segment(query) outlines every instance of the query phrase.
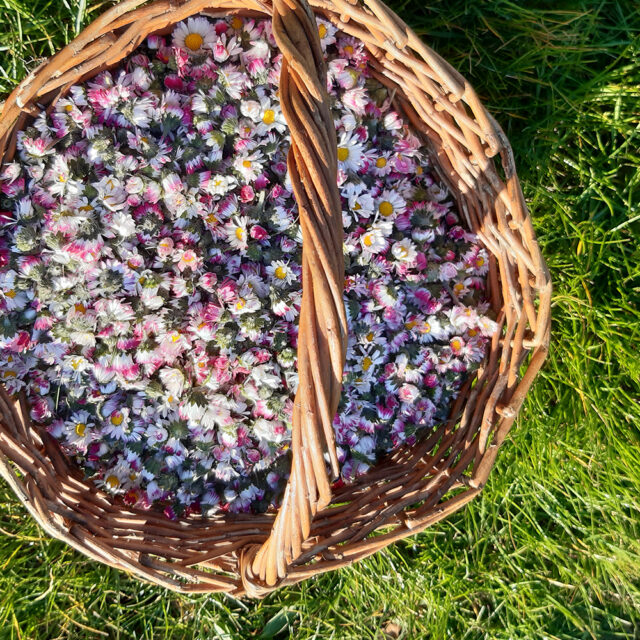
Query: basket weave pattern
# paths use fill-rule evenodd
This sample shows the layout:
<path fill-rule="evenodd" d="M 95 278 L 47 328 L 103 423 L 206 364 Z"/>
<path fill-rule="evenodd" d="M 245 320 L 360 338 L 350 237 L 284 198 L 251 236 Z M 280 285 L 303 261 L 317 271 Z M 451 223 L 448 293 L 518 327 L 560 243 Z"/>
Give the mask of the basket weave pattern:
<path fill-rule="evenodd" d="M 404 537 L 420 531 L 463 506 L 481 491 L 527 392 L 548 351 L 551 285 L 522 195 L 508 140 L 463 77 L 429 48 L 379 0 L 310 0 L 312 10 L 367 45 L 376 78 L 392 90 L 395 106 L 430 145 L 434 167 L 455 197 L 460 213 L 490 252 L 489 295 L 499 326 L 483 368 L 462 389 L 448 420 L 413 447 L 400 448 L 352 484 L 332 490 L 331 482 L 338 472 L 332 421 L 339 402 L 347 331 L 342 295 L 344 275 L 341 205 L 336 182 L 336 138 L 326 92 L 326 71 L 313 13 L 305 0 L 156 0 L 126 0 L 99 17 L 72 43 L 33 72 L 7 99 L 0 117 L 0 161 L 14 158 L 17 134 L 44 105 L 50 109 L 71 86 L 117 64 L 153 33 L 168 33 L 174 24 L 192 15 L 272 17 L 274 35 L 283 57 L 279 97 L 291 137 L 288 165 L 303 232 L 303 296 L 299 325 L 298 369 L 299 387 L 294 403 L 291 474 L 278 514 L 217 516 L 206 520 L 195 518 L 169 521 L 160 513 L 127 508 L 97 489 L 61 452 L 56 441 L 31 423 L 25 398 L 10 398 L 0 385 L 0 472 L 45 531 L 94 559 L 177 591 L 264 595 L 275 588 L 355 562 Z M 505 178 L 495 168 L 498 159 Z"/>

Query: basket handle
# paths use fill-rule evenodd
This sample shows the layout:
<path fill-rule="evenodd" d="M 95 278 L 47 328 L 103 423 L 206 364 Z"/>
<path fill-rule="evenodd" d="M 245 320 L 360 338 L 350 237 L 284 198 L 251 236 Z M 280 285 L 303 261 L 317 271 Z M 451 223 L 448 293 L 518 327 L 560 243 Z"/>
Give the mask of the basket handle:
<path fill-rule="evenodd" d="M 288 167 L 295 197 L 298 205 L 303 237 L 302 268 L 302 301 L 299 321 L 298 362 L 299 386 L 295 397 L 292 424 L 292 466 L 282 503 L 268 539 L 261 545 L 251 545 L 241 556 L 240 571 L 247 593 L 261 595 L 286 579 L 289 565 L 301 554 L 304 541 L 309 537 L 311 522 L 316 513 L 331 502 L 331 489 L 327 469 L 329 461 L 334 478 L 339 472 L 332 422 L 341 396 L 341 383 L 346 351 L 347 327 L 343 298 L 344 269 L 342 209 L 337 184 L 337 141 L 326 88 L 326 69 L 315 19 L 306 0 L 273 0 L 273 33 L 283 57 L 279 93 L 281 107 L 290 131 L 291 145 L 288 156 Z"/>

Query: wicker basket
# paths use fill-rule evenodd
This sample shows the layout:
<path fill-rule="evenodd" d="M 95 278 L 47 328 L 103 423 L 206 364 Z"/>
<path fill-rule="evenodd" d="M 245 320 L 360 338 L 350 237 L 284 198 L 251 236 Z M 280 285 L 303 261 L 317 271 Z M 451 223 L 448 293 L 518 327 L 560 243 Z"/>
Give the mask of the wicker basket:
<path fill-rule="evenodd" d="M 172 25 L 196 13 L 217 17 L 230 14 L 273 18 L 274 36 L 283 55 L 279 97 L 292 139 L 288 162 L 303 231 L 303 295 L 298 356 L 299 389 L 294 406 L 291 474 L 279 513 L 168 520 L 160 513 L 130 509 L 106 496 L 64 457 L 54 439 L 30 423 L 25 398 L 10 398 L 0 385 L 0 472 L 36 520 L 50 534 L 96 560 L 177 591 L 261 595 L 283 585 L 350 564 L 423 529 L 462 507 L 481 491 L 501 445 L 549 348 L 551 283 L 526 209 L 507 138 L 462 76 L 429 48 L 380 0 L 309 0 L 313 11 L 366 44 L 377 79 L 394 90 L 395 104 L 427 141 L 436 170 L 455 197 L 460 213 L 491 254 L 488 289 L 500 329 L 478 374 L 464 385 L 447 421 L 414 446 L 399 449 L 352 484 L 332 490 L 330 473 L 338 471 L 332 420 L 338 405 L 347 334 L 343 303 L 342 218 L 336 179 L 336 140 L 325 88 L 325 70 L 315 21 L 306 0 L 125 0 L 95 20 L 76 40 L 29 75 L 5 102 L 0 121 L 0 158 L 6 162 L 14 157 L 17 133 L 43 105 L 52 107 L 69 87 L 119 63 L 152 33 L 168 33 Z"/>

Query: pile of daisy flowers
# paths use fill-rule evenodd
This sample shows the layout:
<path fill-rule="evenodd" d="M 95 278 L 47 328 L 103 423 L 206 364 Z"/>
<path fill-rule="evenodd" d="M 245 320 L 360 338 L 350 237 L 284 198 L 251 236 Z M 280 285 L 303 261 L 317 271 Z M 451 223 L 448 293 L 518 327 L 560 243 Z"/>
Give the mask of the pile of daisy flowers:
<path fill-rule="evenodd" d="M 0 172 L 0 380 L 10 394 L 25 392 L 34 422 L 42 426 L 98 485 L 130 506 L 162 508 L 169 518 L 196 513 L 263 511 L 278 503 L 288 475 L 291 413 L 296 386 L 297 323 L 301 301 L 301 232 L 286 165 L 289 136 L 277 97 L 281 59 L 268 20 L 192 18 L 176 26 L 170 37 L 153 36 L 119 67 L 72 88 L 18 137 L 17 157 Z M 361 475 L 384 454 L 414 440 L 444 419 L 463 381 L 480 365 L 496 327 L 485 299 L 488 253 L 462 224 L 447 192 L 431 172 L 425 148 L 393 108 L 388 90 L 373 79 L 363 44 L 319 19 L 319 33 L 328 64 L 328 89 L 338 137 L 338 185 L 342 197 L 346 270 L 344 298 L 350 327 L 342 400 L 334 424 L 343 483 Z"/>

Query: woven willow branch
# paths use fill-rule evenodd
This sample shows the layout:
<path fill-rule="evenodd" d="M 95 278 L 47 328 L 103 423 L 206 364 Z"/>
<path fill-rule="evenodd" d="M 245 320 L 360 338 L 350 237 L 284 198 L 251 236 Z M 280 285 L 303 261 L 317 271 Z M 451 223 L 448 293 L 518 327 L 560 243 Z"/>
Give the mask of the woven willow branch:
<path fill-rule="evenodd" d="M 297 362 L 299 385 L 294 404 L 292 424 L 292 467 L 282 504 L 268 539 L 260 548 L 251 547 L 242 555 L 241 574 L 247 592 L 258 595 L 287 576 L 288 567 L 301 553 L 303 544 L 308 538 L 313 517 L 332 500 L 324 453 L 328 455 L 334 476 L 339 473 L 333 424 L 341 393 L 341 383 L 346 353 L 347 325 L 343 299 L 344 272 L 342 207 L 337 185 L 337 141 L 326 88 L 326 70 L 315 19 L 305 0 L 275 0 L 273 7 L 273 33 L 283 57 L 279 91 L 280 102 L 291 136 L 288 167 L 299 211 L 303 237 L 302 272 L 302 303 L 300 312 Z"/>
<path fill-rule="evenodd" d="M 47 433 L 31 424 L 24 398 L 10 398 L 0 385 L 0 472 L 45 531 L 94 559 L 177 591 L 263 595 L 274 588 L 352 563 L 434 523 L 463 506 L 480 492 L 527 393 L 548 352 L 551 284 L 525 204 L 508 140 L 464 78 L 427 46 L 380 0 L 310 0 L 311 8 L 346 33 L 362 40 L 368 49 L 376 77 L 393 91 L 395 105 L 430 145 L 434 167 L 455 196 L 460 213 L 490 252 L 489 293 L 501 330 L 493 339 L 485 364 L 460 393 L 448 420 L 415 446 L 399 449 L 354 483 L 331 491 L 325 456 L 334 475 L 338 472 L 332 422 L 339 400 L 346 336 L 342 289 L 343 276 L 341 204 L 336 184 L 336 139 L 325 90 L 325 71 L 316 28 L 306 0 L 125 0 L 93 21 L 72 43 L 29 75 L 8 98 L 0 116 L 0 160 L 13 159 L 17 134 L 42 107 L 52 108 L 69 87 L 119 63 L 152 33 L 169 33 L 172 25 L 192 15 L 273 17 L 274 34 L 283 57 L 279 97 L 292 139 L 288 165 L 300 214 L 303 237 L 303 290 L 298 353 L 299 390 L 295 400 L 291 475 L 279 513 L 259 515 L 220 515 L 210 519 L 190 518 L 172 522 L 159 513 L 130 509 L 101 492 L 62 454 L 58 445 Z M 504 179 L 496 171 L 495 159 L 501 163 Z"/>

